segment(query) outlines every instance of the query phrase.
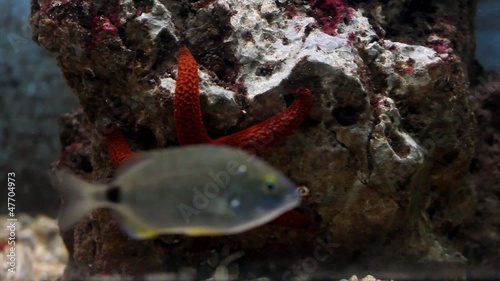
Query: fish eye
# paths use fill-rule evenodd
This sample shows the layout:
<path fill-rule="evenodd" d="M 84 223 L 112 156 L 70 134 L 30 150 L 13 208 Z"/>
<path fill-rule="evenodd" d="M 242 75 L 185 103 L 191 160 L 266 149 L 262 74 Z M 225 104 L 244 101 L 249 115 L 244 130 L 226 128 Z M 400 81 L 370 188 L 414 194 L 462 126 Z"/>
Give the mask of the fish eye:
<path fill-rule="evenodd" d="M 277 182 L 275 177 L 269 176 L 264 179 L 263 187 L 262 188 L 265 193 L 271 193 L 275 191 L 277 186 Z"/>
<path fill-rule="evenodd" d="M 275 184 L 271 182 L 266 182 L 265 185 L 265 187 L 268 192 L 272 192 L 275 188 Z"/>

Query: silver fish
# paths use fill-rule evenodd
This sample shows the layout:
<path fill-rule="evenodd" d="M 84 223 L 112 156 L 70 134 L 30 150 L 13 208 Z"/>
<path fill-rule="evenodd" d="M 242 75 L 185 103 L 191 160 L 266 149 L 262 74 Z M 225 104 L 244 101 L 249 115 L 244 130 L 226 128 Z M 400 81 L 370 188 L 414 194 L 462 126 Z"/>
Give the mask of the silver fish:
<path fill-rule="evenodd" d="M 108 184 L 89 183 L 65 170 L 59 170 L 54 177 L 55 185 L 63 195 L 63 202 L 60 213 L 59 222 L 61 229 L 67 229 L 94 209 L 103 207 L 112 209 L 124 230 L 132 237 L 140 239 L 150 238 L 162 234 L 184 234 L 193 236 L 233 234 L 243 232 L 266 223 L 300 204 L 300 196 L 294 183 L 277 170 L 262 160 L 241 150 L 219 145 L 194 145 L 185 147 L 154 150 L 135 154 L 118 168 L 115 178 Z"/>

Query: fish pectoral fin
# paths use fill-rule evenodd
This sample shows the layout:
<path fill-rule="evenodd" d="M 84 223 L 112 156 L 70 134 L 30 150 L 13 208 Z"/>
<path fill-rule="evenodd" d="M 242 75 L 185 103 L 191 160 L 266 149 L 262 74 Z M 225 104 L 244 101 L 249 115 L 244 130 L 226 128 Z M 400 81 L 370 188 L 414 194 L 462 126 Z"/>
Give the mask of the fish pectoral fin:
<path fill-rule="evenodd" d="M 197 227 L 195 228 L 189 228 L 186 232 L 187 235 L 192 236 L 210 236 L 223 235 L 226 233 L 225 232 L 219 229 L 211 228 Z"/>

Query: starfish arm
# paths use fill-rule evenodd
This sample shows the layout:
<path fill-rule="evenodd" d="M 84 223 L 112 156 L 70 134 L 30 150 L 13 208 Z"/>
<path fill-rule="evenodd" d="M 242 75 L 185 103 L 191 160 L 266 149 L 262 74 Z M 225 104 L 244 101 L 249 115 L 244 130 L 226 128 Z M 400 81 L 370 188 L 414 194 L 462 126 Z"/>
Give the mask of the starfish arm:
<path fill-rule="evenodd" d="M 178 74 L 176 84 L 174 102 L 174 121 L 177 132 L 178 141 L 181 145 L 185 145 L 201 143 L 209 143 L 211 140 L 203 124 L 199 94 L 199 89 L 198 66 L 196 61 L 190 52 L 187 47 L 181 47 L 179 51 L 178 68 Z"/>
<path fill-rule="evenodd" d="M 252 152 L 257 153 L 269 146 L 280 140 L 283 136 L 287 135 L 297 128 L 310 112 L 312 105 L 313 96 L 309 89 L 303 87 L 299 87 L 296 92 L 296 99 L 289 107 L 272 117 L 266 120 L 244 130 L 231 135 L 219 138 L 212 141 L 212 143 L 232 146 Z"/>
<path fill-rule="evenodd" d="M 116 128 L 110 132 L 106 134 L 106 141 L 108 146 L 109 154 L 111 160 L 114 167 L 118 167 L 128 158 L 133 155 L 134 152 L 131 150 L 125 138 L 122 133 L 119 129 Z"/>

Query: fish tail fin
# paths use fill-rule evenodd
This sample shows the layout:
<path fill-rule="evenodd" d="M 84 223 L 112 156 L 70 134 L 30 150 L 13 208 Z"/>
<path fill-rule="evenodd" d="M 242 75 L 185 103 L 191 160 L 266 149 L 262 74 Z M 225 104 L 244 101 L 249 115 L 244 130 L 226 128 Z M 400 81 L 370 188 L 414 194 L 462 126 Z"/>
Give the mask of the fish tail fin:
<path fill-rule="evenodd" d="M 106 186 L 102 184 L 89 183 L 73 174 L 69 170 L 64 169 L 56 171 L 52 175 L 52 180 L 53 186 L 62 194 L 62 201 L 59 213 L 59 226 L 61 230 L 66 230 L 75 224 L 86 215 L 90 213 L 95 209 L 104 205 L 101 198 L 106 189 Z"/>

